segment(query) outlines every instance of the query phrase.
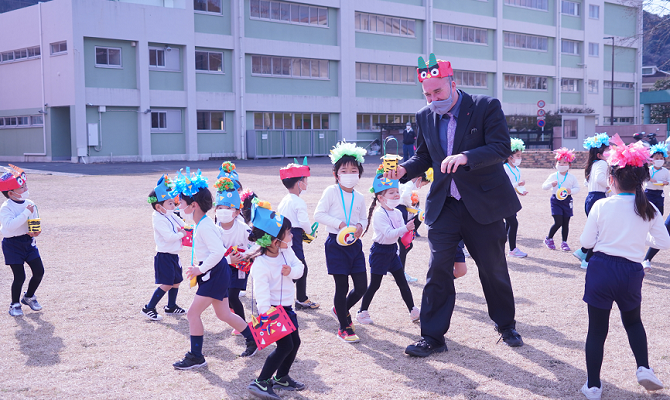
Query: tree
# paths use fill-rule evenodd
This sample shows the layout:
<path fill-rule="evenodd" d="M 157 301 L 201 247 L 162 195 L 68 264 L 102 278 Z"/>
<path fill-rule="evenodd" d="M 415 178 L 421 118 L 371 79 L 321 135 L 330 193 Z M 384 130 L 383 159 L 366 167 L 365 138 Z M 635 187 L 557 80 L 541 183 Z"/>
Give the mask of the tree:
<path fill-rule="evenodd" d="M 670 69 L 670 13 L 670 0 L 644 0 L 644 8 L 653 11 L 651 12 L 644 11 L 643 22 L 644 26 L 643 31 L 644 38 L 643 45 L 643 65 L 648 66 L 656 66 L 662 70 Z M 658 14 L 665 14 L 664 16 L 656 15 Z"/>

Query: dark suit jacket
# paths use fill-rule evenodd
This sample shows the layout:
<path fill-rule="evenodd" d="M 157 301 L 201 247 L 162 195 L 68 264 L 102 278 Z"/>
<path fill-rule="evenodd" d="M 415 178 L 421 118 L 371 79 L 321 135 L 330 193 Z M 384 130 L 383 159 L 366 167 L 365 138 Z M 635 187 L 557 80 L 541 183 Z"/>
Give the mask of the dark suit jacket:
<path fill-rule="evenodd" d="M 427 105 L 416 113 L 417 129 L 417 150 L 412 158 L 401 165 L 407 170 L 406 179 L 412 179 L 432 167 L 434 171 L 434 178 L 426 202 L 425 221 L 429 226 L 437 219 L 447 198 L 452 179 L 454 180 L 465 206 L 474 219 L 481 224 L 489 224 L 513 215 L 521 209 L 521 204 L 503 168 L 502 162 L 511 155 L 511 146 L 509 133 L 504 114 L 499 100 L 485 95 L 470 95 L 459 90 L 459 94 L 462 98 L 455 132 L 453 154 L 461 153 L 467 155 L 467 165 L 458 167 L 455 173 L 443 174 L 440 170 L 441 163 L 446 157 L 441 145 L 435 115 Z"/>

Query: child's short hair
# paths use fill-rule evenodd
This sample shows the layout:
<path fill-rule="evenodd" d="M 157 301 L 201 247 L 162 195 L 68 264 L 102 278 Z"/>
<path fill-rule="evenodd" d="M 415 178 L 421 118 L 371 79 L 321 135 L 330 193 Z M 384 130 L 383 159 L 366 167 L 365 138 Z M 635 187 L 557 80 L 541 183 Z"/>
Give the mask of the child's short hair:
<path fill-rule="evenodd" d="M 359 163 L 355 157 L 348 155 L 344 155 L 338 160 L 333 164 L 333 171 L 336 176 L 338 171 L 342 166 L 349 165 L 353 165 L 357 167 L 359 171 L 359 178 L 361 177 L 364 171 L 363 164 Z M 337 178 L 336 181 L 337 183 Z"/>
<path fill-rule="evenodd" d="M 282 180 L 283 185 L 288 189 L 292 189 L 299 181 L 303 180 L 304 177 L 293 177 L 291 178 L 287 178 Z"/>
<path fill-rule="evenodd" d="M 213 206 L 213 200 L 212 195 L 208 188 L 204 187 L 199 189 L 199 191 L 192 196 L 188 196 L 181 194 L 181 198 L 186 202 L 187 206 L 194 202 L 198 203 L 201 210 L 205 213 L 209 211 Z"/>
<path fill-rule="evenodd" d="M 8 196 L 9 191 L 2 191 L 2 193 L 8 200 L 9 198 L 9 194 Z"/>
<path fill-rule="evenodd" d="M 156 210 L 156 205 L 161 205 L 162 207 L 165 201 L 166 200 L 158 202 L 157 197 L 155 190 L 153 190 L 149 193 L 148 200 L 149 198 L 149 202 L 154 210 Z"/>
<path fill-rule="evenodd" d="M 266 234 L 270 236 L 272 240 L 279 238 L 281 238 L 285 235 L 286 231 L 290 231 L 292 227 L 291 221 L 287 218 L 283 218 L 283 222 L 281 227 L 276 237 L 275 237 L 256 227 L 252 227 L 248 239 L 251 242 L 255 242 L 260 239 Z M 260 249 L 250 255 L 250 258 L 254 258 L 260 255 L 264 255 L 267 251 L 267 247 L 260 247 Z"/>

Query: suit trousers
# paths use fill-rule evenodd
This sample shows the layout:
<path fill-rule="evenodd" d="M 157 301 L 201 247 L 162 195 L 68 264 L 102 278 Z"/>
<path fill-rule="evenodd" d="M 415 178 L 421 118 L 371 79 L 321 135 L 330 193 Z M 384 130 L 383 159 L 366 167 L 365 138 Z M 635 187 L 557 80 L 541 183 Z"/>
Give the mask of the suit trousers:
<path fill-rule="evenodd" d="M 515 327 L 515 309 L 513 292 L 507 266 L 504 248 L 506 241 L 506 232 L 503 220 L 486 225 L 478 224 L 467 210 L 463 201 L 448 196 L 438 217 L 433 224 L 428 227 L 428 238 L 431 254 L 426 284 L 423 291 L 420 317 L 422 337 L 432 345 L 439 346 L 445 343 L 444 336 L 448 330 L 455 304 L 455 293 L 453 269 L 454 259 L 459 241 L 463 240 L 477 266 L 490 318 L 502 329 Z"/>

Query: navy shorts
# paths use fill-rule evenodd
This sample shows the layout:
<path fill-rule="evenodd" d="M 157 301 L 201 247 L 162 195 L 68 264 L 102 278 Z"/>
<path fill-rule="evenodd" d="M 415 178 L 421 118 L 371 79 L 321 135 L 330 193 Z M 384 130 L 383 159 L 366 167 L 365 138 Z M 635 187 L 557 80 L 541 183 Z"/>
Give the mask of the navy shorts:
<path fill-rule="evenodd" d="M 602 309 L 611 309 L 613 302 L 616 302 L 620 311 L 624 312 L 633 310 L 641 305 L 641 290 L 644 273 L 642 265 L 621 257 L 611 256 L 601 252 L 595 252 L 590 260 L 585 279 L 585 288 L 583 300 L 591 306 Z"/>
<path fill-rule="evenodd" d="M 593 206 L 598 200 L 606 198 L 606 193 L 597 191 L 593 191 L 588 193 L 586 198 L 585 201 L 585 212 L 587 216 L 589 215 L 590 211 Z"/>
<path fill-rule="evenodd" d="M 302 240 L 303 228 L 291 228 L 291 232 L 293 236 L 292 243 L 292 249 L 299 260 L 304 260 L 305 258 L 303 248 L 303 238 Z"/>
<path fill-rule="evenodd" d="M 161 285 L 174 285 L 183 281 L 182 268 L 180 264 L 178 255 L 168 253 L 158 252 L 154 258 L 155 283 Z"/>
<path fill-rule="evenodd" d="M 458 244 L 456 249 L 456 253 L 454 258 L 454 262 L 456 263 L 461 262 L 459 263 L 464 263 L 465 261 L 465 257 L 463 249 L 464 247 L 464 243 L 462 239 Z"/>
<path fill-rule="evenodd" d="M 230 270 L 230 283 L 229 288 L 232 289 L 246 290 L 247 283 L 248 279 L 248 273 L 244 273 L 244 279 L 240 279 L 239 276 L 240 270 L 232 266 L 229 266 Z"/>
<path fill-rule="evenodd" d="M 556 215 L 560 215 L 569 217 L 573 217 L 573 200 L 570 194 L 566 199 L 562 200 L 558 200 L 555 195 L 552 195 L 550 199 L 551 211 L 552 216 Z"/>
<path fill-rule="evenodd" d="M 398 254 L 398 245 L 397 243 L 385 245 L 374 242 L 370 250 L 369 257 L 370 270 L 371 274 L 384 275 L 388 272 L 394 272 L 403 268 Z"/>
<path fill-rule="evenodd" d="M 366 272 L 365 257 L 362 250 L 362 244 L 361 240 L 357 240 L 352 244 L 348 246 L 342 246 L 337 243 L 337 234 L 330 233 L 325 243 L 325 252 L 328 274 L 333 275 L 337 274 L 350 275 L 355 273 Z"/>
<path fill-rule="evenodd" d="M 204 274 L 202 274 L 197 277 L 198 289 L 196 293 L 198 296 L 209 297 L 221 301 L 228 296 L 228 290 L 230 282 L 230 268 L 224 256 L 218 264 Z"/>
<path fill-rule="evenodd" d="M 26 234 L 19 236 L 11 237 L 2 239 L 2 249 L 6 265 L 24 264 L 24 262 L 28 262 L 41 257 L 40 255 L 33 238 Z"/>
<path fill-rule="evenodd" d="M 647 198 L 651 203 L 655 205 L 662 215 L 664 214 L 664 203 L 663 190 L 654 190 L 646 189 L 645 192 Z"/>

